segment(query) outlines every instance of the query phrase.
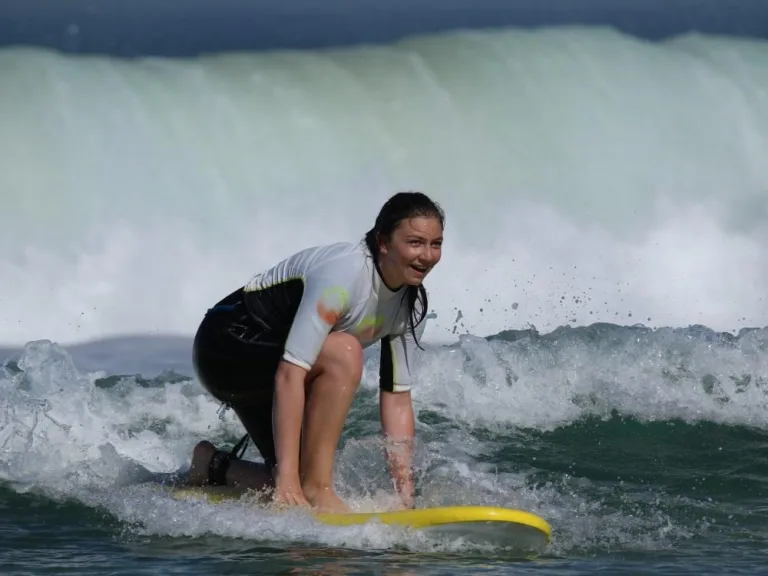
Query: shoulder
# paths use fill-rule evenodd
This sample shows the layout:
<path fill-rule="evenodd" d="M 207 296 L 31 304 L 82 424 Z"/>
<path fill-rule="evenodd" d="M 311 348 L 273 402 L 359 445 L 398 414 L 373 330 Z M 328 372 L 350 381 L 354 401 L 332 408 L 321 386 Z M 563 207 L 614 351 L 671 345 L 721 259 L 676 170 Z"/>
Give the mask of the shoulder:
<path fill-rule="evenodd" d="M 306 247 L 287 256 L 269 268 L 252 276 L 248 284 L 252 287 L 258 287 L 262 284 L 271 284 L 292 279 L 303 279 L 306 283 L 322 278 L 344 280 L 359 274 L 366 267 L 365 258 L 366 251 L 358 245 L 348 242 L 338 242 Z"/>
<path fill-rule="evenodd" d="M 321 274 L 330 273 L 350 277 L 358 275 L 367 269 L 366 254 L 364 247 L 348 242 L 340 242 L 313 247 L 304 252 L 309 258 L 308 271 Z"/>
<path fill-rule="evenodd" d="M 277 267 L 282 269 L 280 276 L 284 278 L 302 278 L 306 289 L 318 294 L 328 290 L 337 292 L 341 289 L 347 299 L 364 291 L 367 280 L 369 264 L 366 260 L 367 250 L 363 247 L 347 241 L 328 244 L 312 246 L 299 251 L 294 254 Z"/>

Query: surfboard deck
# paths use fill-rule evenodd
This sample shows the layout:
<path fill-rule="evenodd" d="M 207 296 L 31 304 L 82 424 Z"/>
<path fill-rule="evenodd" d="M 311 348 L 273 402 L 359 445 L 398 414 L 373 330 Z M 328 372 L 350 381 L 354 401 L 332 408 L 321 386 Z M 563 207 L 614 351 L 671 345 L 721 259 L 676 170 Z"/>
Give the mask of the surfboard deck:
<path fill-rule="evenodd" d="M 316 519 L 330 526 L 353 526 L 374 522 L 421 531 L 431 536 L 461 538 L 474 542 L 539 552 L 549 544 L 551 537 L 551 528 L 543 518 L 525 511 L 494 506 L 445 506 L 384 512 L 357 512 L 337 514 L 313 513 Z M 169 487 L 174 497 L 203 499 L 213 503 L 237 500 L 244 496 L 244 492 L 211 487 Z"/>

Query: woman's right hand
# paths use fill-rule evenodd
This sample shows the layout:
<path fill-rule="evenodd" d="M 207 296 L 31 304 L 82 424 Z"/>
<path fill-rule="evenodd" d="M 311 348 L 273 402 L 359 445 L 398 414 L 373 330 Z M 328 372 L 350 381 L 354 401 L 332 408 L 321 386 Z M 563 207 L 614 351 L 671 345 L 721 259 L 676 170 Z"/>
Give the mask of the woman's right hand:
<path fill-rule="evenodd" d="M 288 505 L 310 506 L 303 492 L 299 475 L 299 452 L 302 423 L 305 401 L 305 388 L 304 384 L 307 371 L 303 368 L 282 360 L 279 366 L 275 378 L 275 390 L 273 414 L 273 428 L 277 465 L 273 472 L 275 486 L 273 502 Z"/>
<path fill-rule="evenodd" d="M 298 474 L 282 474 L 278 471 L 275 477 L 275 488 L 273 496 L 273 501 L 277 504 L 292 506 L 302 506 L 311 507 L 305 496 L 302 489 Z"/>

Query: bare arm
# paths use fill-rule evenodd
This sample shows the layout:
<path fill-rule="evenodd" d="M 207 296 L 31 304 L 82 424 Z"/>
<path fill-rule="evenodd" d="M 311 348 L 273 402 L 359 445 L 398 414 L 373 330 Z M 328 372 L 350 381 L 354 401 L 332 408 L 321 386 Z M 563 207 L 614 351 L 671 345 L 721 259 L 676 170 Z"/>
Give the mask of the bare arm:
<path fill-rule="evenodd" d="M 300 438 L 305 400 L 305 378 L 308 371 L 304 368 L 283 360 L 279 365 L 275 378 L 275 389 L 273 413 L 273 427 L 276 455 L 278 466 L 276 473 L 278 487 L 284 483 L 292 488 L 297 484 L 300 490 L 299 475 L 299 454 Z"/>
<path fill-rule="evenodd" d="M 387 456 L 390 473 L 394 479 L 396 488 L 404 506 L 410 509 L 413 505 L 413 480 L 412 476 L 413 442 L 415 431 L 413 405 L 410 391 L 398 393 L 380 390 L 380 417 L 387 444 Z"/>

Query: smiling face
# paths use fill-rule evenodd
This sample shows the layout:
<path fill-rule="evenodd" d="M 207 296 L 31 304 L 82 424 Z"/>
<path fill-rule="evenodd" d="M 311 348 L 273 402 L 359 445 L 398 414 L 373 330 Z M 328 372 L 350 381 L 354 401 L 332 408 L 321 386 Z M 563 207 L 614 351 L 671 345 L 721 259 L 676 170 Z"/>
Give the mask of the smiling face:
<path fill-rule="evenodd" d="M 404 284 L 419 286 L 426 276 L 440 260 L 443 237 L 443 228 L 439 219 L 435 217 L 428 217 L 418 216 L 401 220 L 389 238 L 380 237 L 378 245 L 379 249 L 379 266 L 383 280 L 390 289 L 397 289 Z"/>

